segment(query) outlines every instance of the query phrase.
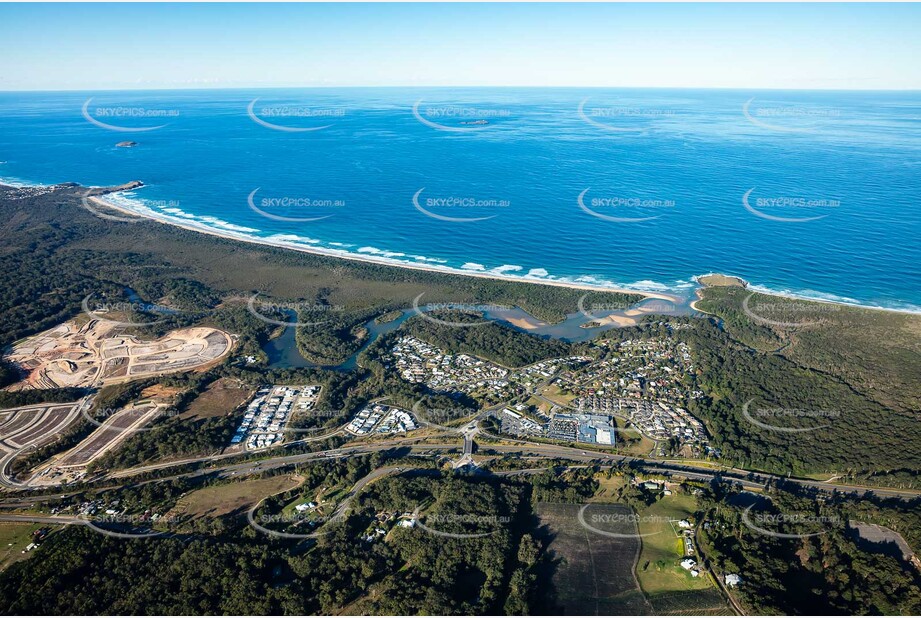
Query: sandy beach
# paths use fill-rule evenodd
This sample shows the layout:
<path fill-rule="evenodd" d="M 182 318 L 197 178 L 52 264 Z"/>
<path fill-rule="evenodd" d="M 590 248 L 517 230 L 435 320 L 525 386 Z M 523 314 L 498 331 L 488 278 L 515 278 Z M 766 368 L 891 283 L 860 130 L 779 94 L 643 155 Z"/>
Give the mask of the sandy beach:
<path fill-rule="evenodd" d="M 676 304 L 684 301 L 680 296 L 661 292 L 571 282 L 512 276 L 493 273 L 471 271 L 445 266 L 414 264 L 384 257 L 370 255 L 366 256 L 343 251 L 316 247 L 306 247 L 302 245 L 276 240 L 264 240 L 241 234 L 217 230 L 200 225 L 178 221 L 171 218 L 157 216 L 151 213 L 140 213 L 107 200 L 99 196 L 85 198 L 98 207 L 110 209 L 129 216 L 148 220 L 230 240 L 292 250 L 305 253 L 369 263 L 438 273 L 530 284 L 561 287 L 596 292 L 608 292 L 640 295 L 646 299 L 662 299 Z"/>
<path fill-rule="evenodd" d="M 503 319 L 517 327 L 527 330 L 534 330 L 547 324 L 534 319 L 528 319 L 524 317 L 507 317 Z"/>

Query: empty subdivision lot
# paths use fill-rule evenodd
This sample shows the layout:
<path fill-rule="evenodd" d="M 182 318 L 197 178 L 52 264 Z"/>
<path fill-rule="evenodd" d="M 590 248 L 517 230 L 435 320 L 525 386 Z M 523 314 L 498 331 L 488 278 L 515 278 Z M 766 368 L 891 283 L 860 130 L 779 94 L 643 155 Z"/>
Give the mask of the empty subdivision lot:
<path fill-rule="evenodd" d="M 118 411 L 75 447 L 63 455 L 56 465 L 62 467 L 84 466 L 112 449 L 138 430 L 145 427 L 165 409 L 165 405 L 151 402 L 130 405 Z"/>
<path fill-rule="evenodd" d="M 256 391 L 254 387 L 245 385 L 231 378 L 222 378 L 209 385 L 207 389 L 195 398 L 179 417 L 183 419 L 192 418 L 201 419 L 226 416 L 246 403 L 251 399 Z"/>
<path fill-rule="evenodd" d="M 194 491 L 181 498 L 169 514 L 169 519 L 194 520 L 244 513 L 264 498 L 299 486 L 304 479 L 293 476 L 283 475 L 266 478 L 249 479 L 208 487 Z"/>
<path fill-rule="evenodd" d="M 633 570 L 640 547 L 639 537 L 613 538 L 591 531 L 580 523 L 578 514 L 583 505 L 540 503 L 535 507 L 542 526 L 546 527 L 551 539 L 548 550 L 555 565 L 552 578 L 555 601 L 565 615 L 632 615 L 651 614 L 651 609 L 637 584 Z M 632 510 L 624 505 L 610 504 L 592 504 L 584 511 L 584 520 L 598 530 L 620 534 L 637 534 L 636 526 L 631 519 Z"/>
<path fill-rule="evenodd" d="M 0 447 L 6 450 L 17 450 L 31 446 L 40 446 L 56 439 L 80 416 L 79 409 L 79 402 L 62 404 L 45 404 L 0 411 Z"/>

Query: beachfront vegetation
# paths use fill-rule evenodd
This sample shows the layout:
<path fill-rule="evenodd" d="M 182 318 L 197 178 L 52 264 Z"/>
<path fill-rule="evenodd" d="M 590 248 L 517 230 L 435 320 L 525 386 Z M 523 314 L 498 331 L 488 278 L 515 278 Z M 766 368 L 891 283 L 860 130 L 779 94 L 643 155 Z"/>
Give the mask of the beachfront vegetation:
<path fill-rule="evenodd" d="M 733 337 L 761 351 L 776 353 L 800 365 L 835 376 L 866 397 L 886 406 L 905 411 L 921 412 L 921 315 L 909 314 L 763 295 L 739 288 L 705 288 L 697 307 L 720 317 Z M 747 299 L 747 314 L 742 303 Z M 782 324 L 798 324 L 802 326 L 786 326 Z"/>
<path fill-rule="evenodd" d="M 81 206 L 81 188 L 68 185 L 52 192 L 22 197 L 14 189 L 0 192 L 0 226 L 5 242 L 0 257 L 0 311 L 5 317 L 0 333 L 0 345 L 7 345 L 22 337 L 48 328 L 80 313 L 80 302 L 89 294 L 118 298 L 126 287 L 137 291 L 143 299 L 190 311 L 212 310 L 221 301 L 242 304 L 255 292 L 286 302 L 321 302 L 349 311 L 380 307 L 387 308 L 408 307 L 422 293 L 422 303 L 485 303 L 519 306 L 541 319 L 555 321 L 576 310 L 580 290 L 408 269 L 316 255 L 229 240 L 143 220 L 130 223 L 99 219 Z M 634 303 L 641 296 L 612 293 L 604 295 L 610 303 Z M 318 353 L 323 353 L 337 343 L 320 343 Z"/>

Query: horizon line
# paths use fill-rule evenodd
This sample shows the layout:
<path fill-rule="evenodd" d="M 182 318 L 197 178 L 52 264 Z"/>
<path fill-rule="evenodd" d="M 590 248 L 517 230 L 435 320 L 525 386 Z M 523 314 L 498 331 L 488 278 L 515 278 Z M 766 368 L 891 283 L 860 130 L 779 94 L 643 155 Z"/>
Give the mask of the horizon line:
<path fill-rule="evenodd" d="M 754 91 L 773 92 L 921 92 L 921 88 L 841 88 L 827 87 L 802 88 L 790 87 L 740 87 L 718 86 L 628 86 L 624 85 L 612 86 L 605 85 L 575 86 L 521 85 L 315 85 L 241 86 L 198 86 L 91 88 L 31 89 L 0 89 L 0 94 L 25 93 L 66 93 L 171 91 L 230 91 L 332 89 L 490 89 L 579 90 L 678 90 L 693 91 L 697 90 L 750 92 Z"/>

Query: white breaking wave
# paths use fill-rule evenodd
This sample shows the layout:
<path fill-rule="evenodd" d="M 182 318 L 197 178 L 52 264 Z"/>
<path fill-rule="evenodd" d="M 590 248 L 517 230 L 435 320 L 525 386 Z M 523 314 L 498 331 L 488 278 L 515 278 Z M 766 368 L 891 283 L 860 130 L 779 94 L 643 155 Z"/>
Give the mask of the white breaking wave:
<path fill-rule="evenodd" d="M 308 244 L 314 245 L 322 242 L 319 240 L 300 236 L 293 234 L 274 234 L 276 235 L 267 236 L 265 239 Z"/>
<path fill-rule="evenodd" d="M 15 177 L 0 177 L 0 185 L 5 185 L 19 189 L 26 188 L 46 188 L 54 185 L 33 182 Z"/>
<path fill-rule="evenodd" d="M 852 298 L 810 290 L 790 291 L 792 290 L 772 291 L 765 286 L 755 285 L 749 285 L 749 290 L 775 295 L 787 296 L 832 302 L 850 304 L 860 304 L 857 300 Z"/>
<path fill-rule="evenodd" d="M 650 280 L 642 280 L 627 285 L 626 287 L 640 290 L 657 291 L 667 291 L 671 288 L 668 285 L 658 282 Z"/>
<path fill-rule="evenodd" d="M 162 213 L 167 213 L 166 218 L 173 217 L 197 224 L 203 228 L 211 227 L 223 230 L 250 234 L 259 232 L 259 229 L 237 225 L 213 216 L 192 214 L 175 207 L 170 207 L 154 209 L 142 199 L 137 198 L 133 192 L 126 192 L 119 194 L 110 194 L 105 196 L 105 200 L 133 211 L 151 214 Z"/>
<path fill-rule="evenodd" d="M 582 283 L 604 288 L 632 289 L 637 291 L 666 292 L 697 287 L 696 281 L 678 280 L 671 286 L 657 281 L 643 280 L 628 284 L 621 284 L 590 275 L 571 277 L 552 276 L 545 268 L 531 268 L 524 274 L 508 274 L 524 271 L 522 266 L 504 264 L 488 270 L 482 263 L 466 262 L 459 268 L 447 266 L 448 260 L 379 249 L 371 246 L 361 247 L 353 252 L 342 249 L 333 249 L 325 247 L 354 247 L 354 244 L 322 241 L 290 234 L 258 235 L 261 230 L 233 224 L 216 217 L 195 215 L 174 207 L 153 209 L 131 192 L 125 192 L 120 194 L 109 194 L 103 199 L 130 211 L 163 221 L 192 226 L 203 231 L 213 230 L 233 233 L 235 238 L 293 248 L 309 244 L 316 252 L 341 257 L 347 257 L 362 254 L 373 256 L 382 262 L 396 266 L 417 264 L 421 262 L 429 264 L 428 268 L 450 273 L 483 272 L 510 279 L 535 279 L 565 283 Z M 921 313 L 921 307 L 907 303 L 892 303 L 885 305 L 864 303 L 850 297 L 810 290 L 792 291 L 788 290 L 776 291 L 765 286 L 749 285 L 749 289 L 767 294 L 824 302 L 831 302 L 868 308 L 915 313 Z M 45 187 L 53 185 L 20 182 L 19 187 Z M 18 179 L 0 178 L 0 184 L 15 186 Z"/>
<path fill-rule="evenodd" d="M 379 249 L 375 247 L 366 246 L 358 249 L 357 252 L 366 254 L 377 255 L 384 257 L 391 258 L 406 257 L 406 253 L 383 250 Z"/>

